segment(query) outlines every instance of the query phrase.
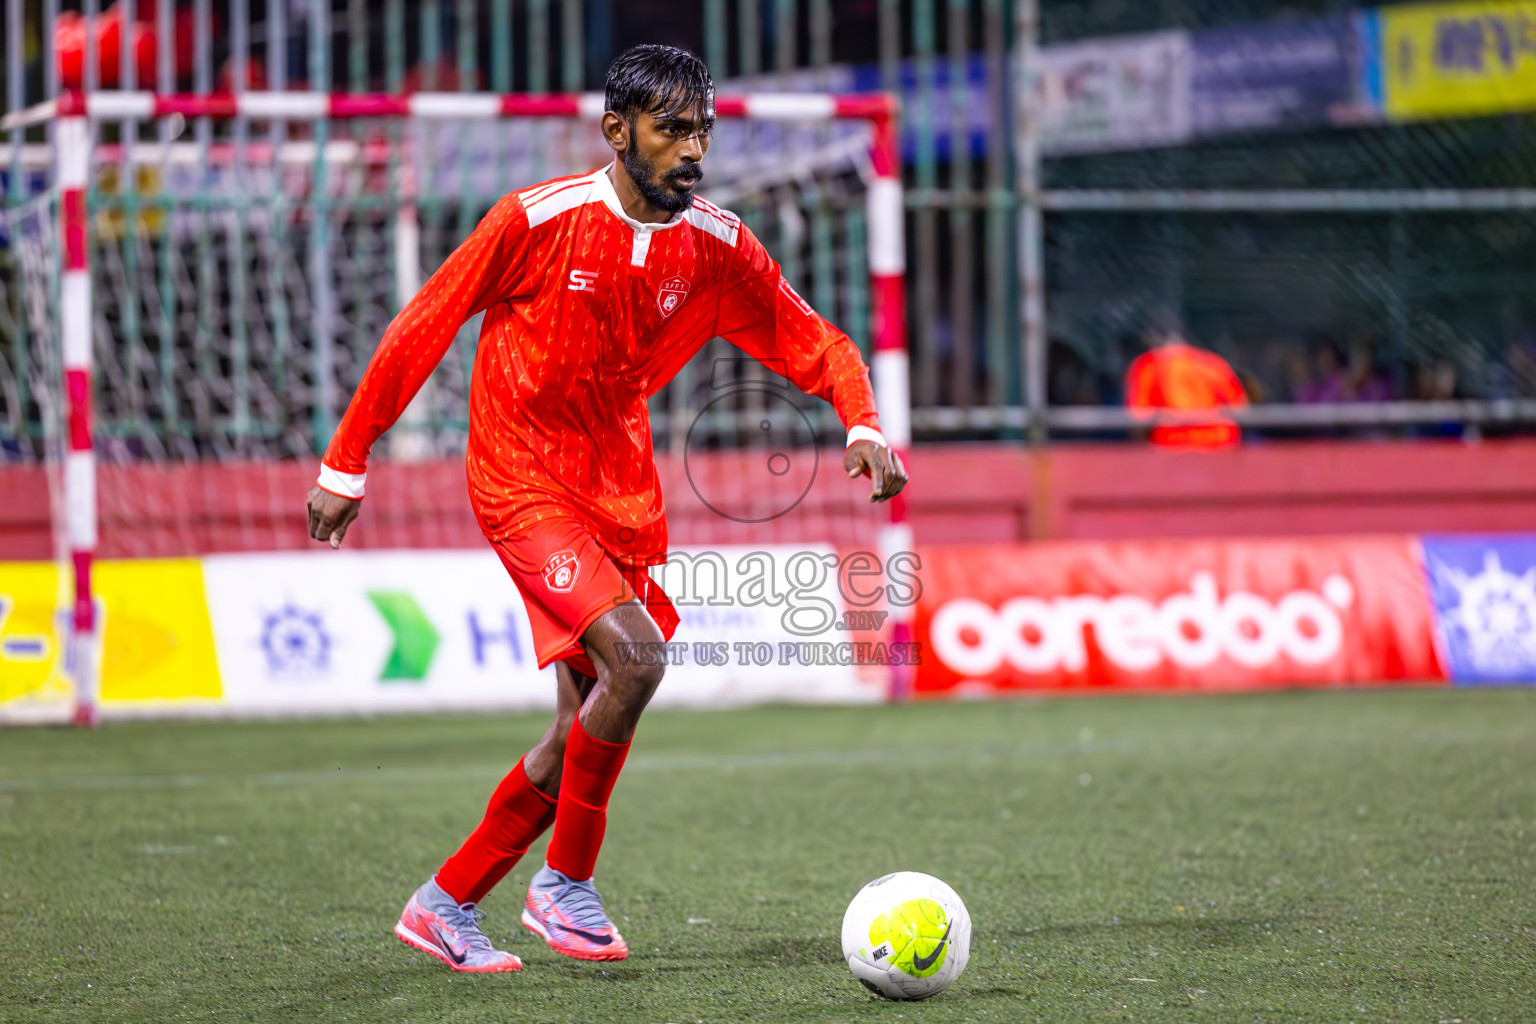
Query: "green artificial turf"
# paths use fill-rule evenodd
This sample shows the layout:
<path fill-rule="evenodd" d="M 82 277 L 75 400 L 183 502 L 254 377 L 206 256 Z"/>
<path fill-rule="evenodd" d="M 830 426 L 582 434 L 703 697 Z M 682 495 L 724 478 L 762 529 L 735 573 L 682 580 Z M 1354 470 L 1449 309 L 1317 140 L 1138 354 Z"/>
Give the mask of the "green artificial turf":
<path fill-rule="evenodd" d="M 397 942 L 390 930 L 404 900 L 474 824 L 495 781 L 546 725 L 541 715 L 283 723 L 138 723 L 87 733 L 57 730 L 0 732 L 0 1021 L 903 1021 L 1528 1021 L 1536 1018 L 1536 691 L 1406 691 L 1193 698 L 1055 700 L 845 709 L 787 708 L 647 715 L 614 799 L 598 881 L 634 955 L 619 965 L 565 961 L 515 926 L 522 892 L 543 844 L 484 903 L 489 933 L 527 961 L 517 975 L 461 976 Z M 976 925 L 970 966 L 953 988 L 927 1003 L 883 1003 L 856 984 L 841 960 L 838 936 L 843 907 L 864 881 L 893 869 L 925 870 L 950 881 L 966 901 Z"/>

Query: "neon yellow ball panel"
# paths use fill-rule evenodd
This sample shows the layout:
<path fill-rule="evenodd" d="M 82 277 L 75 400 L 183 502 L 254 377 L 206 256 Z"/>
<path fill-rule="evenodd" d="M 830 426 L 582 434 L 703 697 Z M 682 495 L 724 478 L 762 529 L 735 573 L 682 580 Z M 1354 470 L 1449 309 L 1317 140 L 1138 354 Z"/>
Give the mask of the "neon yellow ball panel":
<path fill-rule="evenodd" d="M 869 941 L 876 947 L 888 942 L 893 950 L 889 960 L 892 966 L 913 977 L 924 978 L 934 975 L 942 968 L 947 954 L 950 923 L 942 906 L 931 898 L 917 898 L 900 903 L 874 919 L 869 928 Z"/>

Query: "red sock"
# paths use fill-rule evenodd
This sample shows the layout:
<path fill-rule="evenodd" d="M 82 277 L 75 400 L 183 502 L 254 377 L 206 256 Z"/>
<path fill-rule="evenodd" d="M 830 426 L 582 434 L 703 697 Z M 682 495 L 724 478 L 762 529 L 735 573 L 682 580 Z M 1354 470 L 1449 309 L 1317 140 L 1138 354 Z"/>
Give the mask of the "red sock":
<path fill-rule="evenodd" d="M 556 803 L 528 781 L 521 759 L 498 786 L 489 803 L 484 819 L 439 870 L 436 877 L 440 887 L 457 901 L 478 903 L 510 870 L 555 819 Z"/>
<path fill-rule="evenodd" d="M 578 719 L 573 725 L 566 745 L 560 793 L 556 812 L 554 832 L 547 853 L 549 867 L 579 882 L 592 877 L 606 827 L 606 807 L 630 747 L 628 742 L 620 744 L 597 739 L 586 733 Z"/>

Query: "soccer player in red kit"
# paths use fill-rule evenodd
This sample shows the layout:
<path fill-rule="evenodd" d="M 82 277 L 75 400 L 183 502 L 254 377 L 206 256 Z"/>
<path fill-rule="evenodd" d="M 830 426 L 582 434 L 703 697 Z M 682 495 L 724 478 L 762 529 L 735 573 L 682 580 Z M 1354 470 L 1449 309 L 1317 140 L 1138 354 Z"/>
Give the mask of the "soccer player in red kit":
<path fill-rule="evenodd" d="M 711 337 L 722 336 L 760 360 L 772 359 L 800 389 L 831 401 L 849 432 L 844 464 L 850 477 L 871 476 L 872 500 L 887 501 L 905 486 L 907 474 L 880 434 L 868 373 L 853 343 L 803 302 L 741 219 L 694 196 L 714 119 L 714 87 L 704 63 L 688 52 L 665 46 L 638 46 L 620 55 L 609 69 L 601 131 L 617 158 L 605 169 L 551 181 L 504 197 L 389 326 L 325 454 L 320 477 L 308 500 L 311 536 L 338 548 L 362 501 L 366 455 L 434 370 L 464 320 L 485 312 L 472 383 L 467 469 L 470 498 L 481 526 L 519 590 L 528 611 L 540 666 L 557 664 L 557 713 L 548 731 L 496 788 L 480 825 L 407 903 L 395 931 L 403 941 L 463 971 L 496 972 L 520 969 L 518 957 L 495 949 L 480 927 L 477 905 L 539 837 L 553 825 L 545 866 L 531 880 L 521 921 L 561 954 L 588 960 L 623 960 L 629 951 L 592 884 L 609 802 L 641 713 L 662 679 L 663 667 L 620 656 L 626 645 L 663 643 L 677 628 L 679 616 L 647 571 L 667 557 L 665 512 L 651 449 L 647 402 Z"/>

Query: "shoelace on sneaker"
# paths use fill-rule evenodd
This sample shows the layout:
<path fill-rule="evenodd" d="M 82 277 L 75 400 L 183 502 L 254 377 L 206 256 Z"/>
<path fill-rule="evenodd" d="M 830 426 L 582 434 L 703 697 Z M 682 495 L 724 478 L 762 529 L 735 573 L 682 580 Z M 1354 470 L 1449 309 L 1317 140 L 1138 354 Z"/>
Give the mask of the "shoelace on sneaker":
<path fill-rule="evenodd" d="M 474 952 L 489 952 L 494 951 L 489 939 L 478 923 L 486 918 L 486 913 L 482 911 L 473 903 L 465 903 L 452 910 L 443 912 L 442 916 L 458 933 Z"/>
<path fill-rule="evenodd" d="M 611 928 L 612 924 L 604 911 L 600 897 L 591 881 L 582 882 L 567 881 L 556 889 L 553 899 L 570 921 L 579 928 L 590 930 Z"/>

